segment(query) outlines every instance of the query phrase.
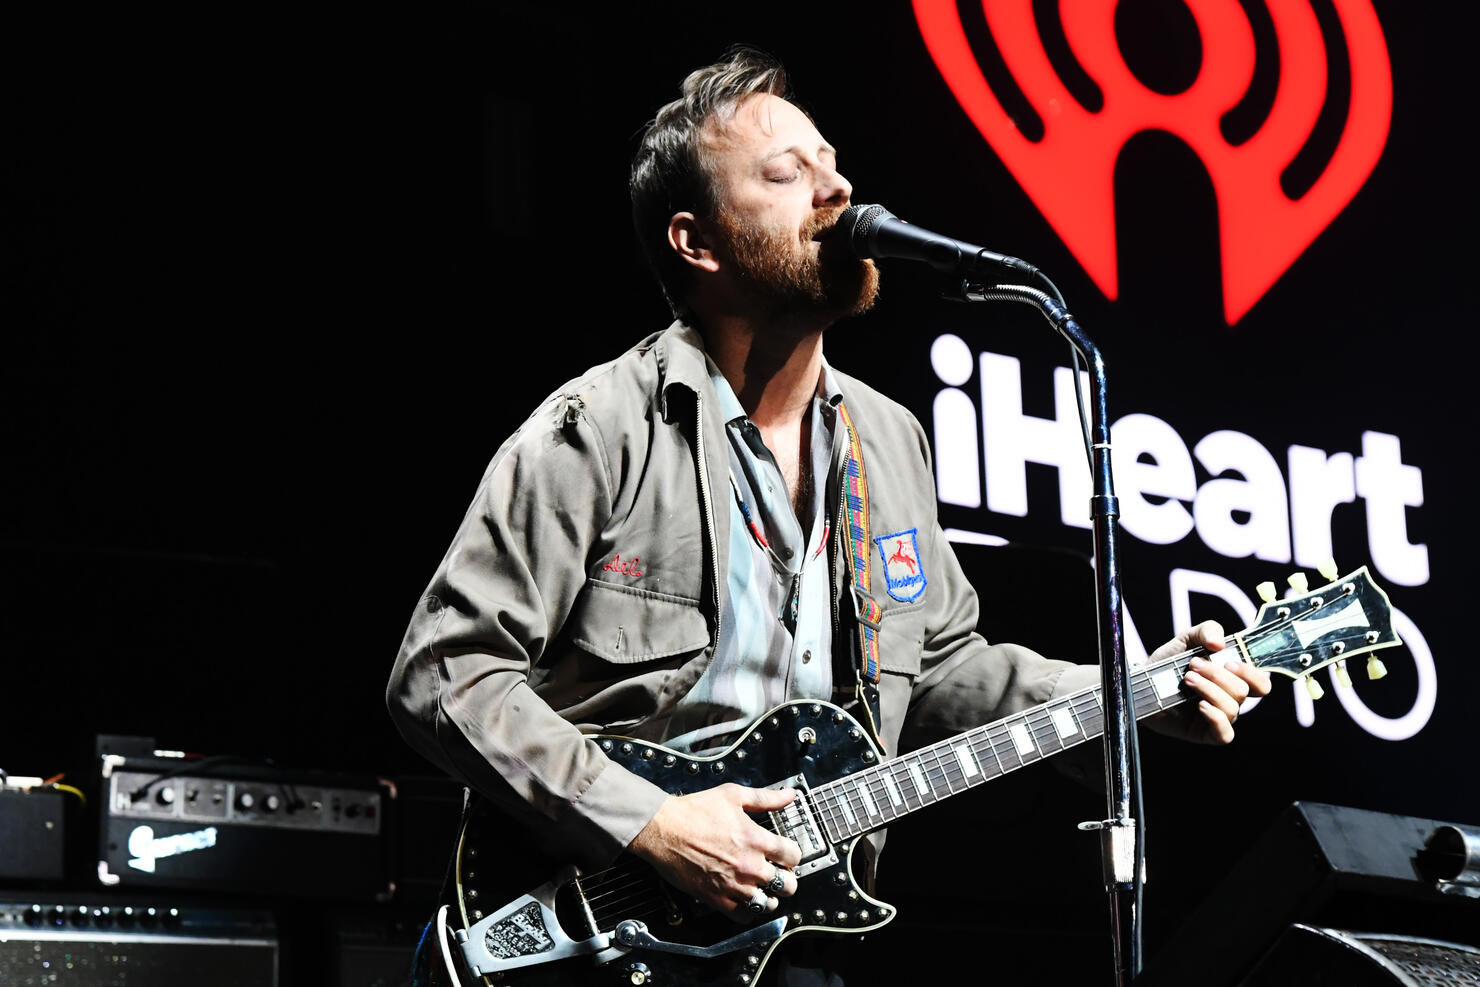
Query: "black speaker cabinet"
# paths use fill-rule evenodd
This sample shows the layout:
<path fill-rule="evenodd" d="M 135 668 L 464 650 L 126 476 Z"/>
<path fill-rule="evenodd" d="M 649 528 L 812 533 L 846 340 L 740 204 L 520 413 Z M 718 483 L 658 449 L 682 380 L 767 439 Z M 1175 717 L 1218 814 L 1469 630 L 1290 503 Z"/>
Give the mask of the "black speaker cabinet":
<path fill-rule="evenodd" d="M 1377 944 L 1430 942 L 1462 953 L 1480 945 L 1480 899 L 1441 892 L 1432 878 L 1425 876 L 1426 843 L 1433 832 L 1452 823 L 1325 804 L 1300 802 L 1289 807 L 1215 889 L 1196 907 L 1168 944 L 1148 960 L 1137 984 L 1158 987 L 1196 983 L 1201 987 L 1283 983 L 1407 983 L 1402 980 L 1314 980 L 1280 971 L 1281 964 L 1309 963 L 1317 970 L 1371 966 L 1384 950 Z M 1257 968 L 1262 979 L 1247 980 Z"/>
<path fill-rule="evenodd" d="M 168 987 L 209 984 L 213 987 L 277 987 L 279 980 L 278 935 L 271 915 L 257 911 L 229 911 L 134 898 L 48 896 L 0 900 L 0 983 L 12 987 L 63 985 L 70 987 Z"/>
<path fill-rule="evenodd" d="M 66 796 L 58 791 L 41 789 L 22 791 L 0 788 L 0 881 L 61 881 L 65 879 L 66 819 Z"/>
<path fill-rule="evenodd" d="M 1247 977 L 1239 982 L 1239 987 L 1284 987 L 1291 984 L 1314 987 L 1411 987 L 1415 985 L 1457 985 L 1480 984 L 1480 948 L 1419 937 L 1349 931 L 1296 924 L 1283 933 Z"/>

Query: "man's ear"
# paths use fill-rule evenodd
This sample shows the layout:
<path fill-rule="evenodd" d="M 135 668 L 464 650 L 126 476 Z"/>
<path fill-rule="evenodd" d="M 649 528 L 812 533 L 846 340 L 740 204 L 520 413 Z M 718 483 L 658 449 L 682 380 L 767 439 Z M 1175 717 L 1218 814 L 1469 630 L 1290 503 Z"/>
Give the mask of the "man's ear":
<path fill-rule="evenodd" d="M 671 247 L 683 261 L 697 268 L 713 273 L 719 269 L 719 263 L 704 225 L 692 212 L 680 212 L 671 217 L 668 229 L 668 240 Z"/>

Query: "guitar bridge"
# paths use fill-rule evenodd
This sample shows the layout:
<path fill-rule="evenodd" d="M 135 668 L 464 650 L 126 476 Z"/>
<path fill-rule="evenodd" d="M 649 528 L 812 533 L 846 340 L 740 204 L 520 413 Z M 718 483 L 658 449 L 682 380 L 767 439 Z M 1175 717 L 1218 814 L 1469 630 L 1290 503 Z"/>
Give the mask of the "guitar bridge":
<path fill-rule="evenodd" d="M 792 872 L 799 878 L 837 863 L 838 859 L 835 848 L 818 822 L 812 807 L 810 793 L 805 778 L 798 774 L 767 786 L 773 789 L 791 788 L 799 793 L 793 802 L 781 809 L 768 812 L 774 831 L 795 841 L 801 849 L 801 862 Z"/>

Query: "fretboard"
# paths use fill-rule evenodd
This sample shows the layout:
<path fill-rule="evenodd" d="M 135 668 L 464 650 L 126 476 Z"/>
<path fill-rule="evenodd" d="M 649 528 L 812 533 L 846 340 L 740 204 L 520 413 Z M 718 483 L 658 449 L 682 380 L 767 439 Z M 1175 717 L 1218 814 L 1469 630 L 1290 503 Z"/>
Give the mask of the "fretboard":
<path fill-rule="evenodd" d="M 834 843 L 877 829 L 907 814 L 1101 736 L 1105 726 L 1099 685 L 1068 695 L 813 788 L 810 795 L 814 808 Z M 1132 698 L 1138 720 L 1184 703 L 1182 680 L 1193 658 L 1209 654 L 1205 649 L 1196 649 L 1131 671 Z"/>

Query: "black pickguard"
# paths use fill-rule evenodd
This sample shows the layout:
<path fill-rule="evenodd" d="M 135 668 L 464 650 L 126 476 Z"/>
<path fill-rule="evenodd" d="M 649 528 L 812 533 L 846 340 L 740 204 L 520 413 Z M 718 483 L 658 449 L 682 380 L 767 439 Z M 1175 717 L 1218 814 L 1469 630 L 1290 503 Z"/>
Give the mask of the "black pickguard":
<path fill-rule="evenodd" d="M 798 932 L 855 934 L 885 925 L 894 915 L 893 908 L 868 896 L 853 879 L 849 865 L 856 838 L 835 846 L 821 829 L 822 855 L 811 860 L 804 844 L 796 896 L 782 900 L 779 912 L 761 915 L 749 925 L 712 912 L 684 898 L 636 858 L 623 858 L 620 884 L 613 875 L 585 875 L 561 884 L 547 912 L 538 905 L 509 906 L 558 875 L 563 862 L 530 852 L 497 814 L 481 803 L 465 820 L 458 851 L 458 887 L 463 929 L 473 929 L 489 915 L 505 913 L 486 933 L 493 954 L 539 959 L 558 954 L 561 939 L 585 941 L 597 933 L 612 933 L 621 920 L 641 916 L 650 935 L 666 942 L 706 948 L 781 917 L 788 919 L 782 936 L 715 957 L 697 958 L 643 947 L 566 958 L 482 973 L 489 984 L 751 984 L 779 943 Z M 730 782 L 760 788 L 797 783 L 805 790 L 878 763 L 879 754 L 861 726 L 844 711 L 828 703 L 803 701 L 784 704 L 754 723 L 730 749 L 710 757 L 692 757 L 652 744 L 624 738 L 597 738 L 610 759 L 673 794 L 687 794 Z M 544 928 L 550 914 L 556 916 L 557 930 Z M 587 908 L 597 920 L 594 929 Z"/>

